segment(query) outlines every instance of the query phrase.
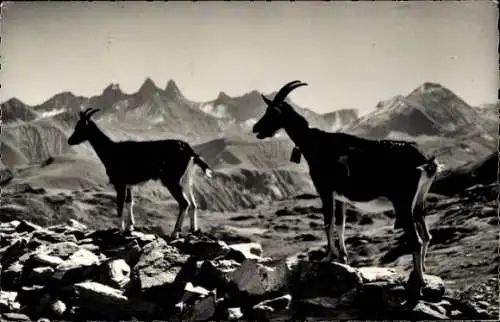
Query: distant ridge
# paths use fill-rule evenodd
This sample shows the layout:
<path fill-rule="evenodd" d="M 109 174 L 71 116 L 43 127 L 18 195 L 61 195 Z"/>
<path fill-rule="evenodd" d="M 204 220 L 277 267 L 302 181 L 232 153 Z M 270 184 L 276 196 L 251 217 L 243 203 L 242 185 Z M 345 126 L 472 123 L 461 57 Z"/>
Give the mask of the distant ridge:
<path fill-rule="evenodd" d="M 60 189 L 103 189 L 108 183 L 102 173 L 103 169 L 90 145 L 86 144 L 70 147 L 67 140 L 79 118 L 79 112 L 86 107 L 102 109 L 92 117 L 100 128 L 114 140 L 138 140 L 181 139 L 188 141 L 217 172 L 215 179 L 209 181 L 197 177 L 195 192 L 201 208 L 208 207 L 215 210 L 236 210 L 314 190 L 307 169 L 306 160 L 297 165 L 289 161 L 293 143 L 281 132 L 274 138 L 257 140 L 250 129 L 265 112 L 266 108 L 259 91 L 253 90 L 239 96 L 232 97 L 222 90 L 212 100 L 204 102 L 191 101 L 183 95 L 182 90 L 174 80 L 169 80 L 162 89 L 150 78 L 146 78 L 136 92 L 124 93 L 117 82 L 112 82 L 97 95 L 85 98 L 66 91 L 55 95 L 39 105 L 29 106 L 14 98 L 2 104 L 2 134 L 0 141 L 1 166 L 6 168 L 23 167 L 22 176 L 11 180 Z M 320 114 L 298 105 L 288 98 L 288 102 L 315 127 L 328 131 L 346 132 L 370 138 L 393 138 L 416 141 L 425 153 L 435 156 L 450 169 L 484 158 L 492 153 L 498 144 L 498 119 L 497 106 L 471 107 L 450 90 L 437 83 L 424 83 L 407 95 L 398 95 L 379 103 L 374 111 L 360 118 L 355 109 L 346 109 Z M 152 183 L 140 189 L 141 193 L 165 199 L 168 195 Z M 42 166 L 49 157 L 57 161 L 48 166 Z M 275 96 L 275 92 L 264 94 L 271 99 Z"/>

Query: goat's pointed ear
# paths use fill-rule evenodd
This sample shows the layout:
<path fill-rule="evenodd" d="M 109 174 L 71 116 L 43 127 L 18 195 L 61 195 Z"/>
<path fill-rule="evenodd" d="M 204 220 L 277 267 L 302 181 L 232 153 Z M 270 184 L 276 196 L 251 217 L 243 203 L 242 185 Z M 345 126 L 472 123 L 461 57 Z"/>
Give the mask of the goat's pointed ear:
<path fill-rule="evenodd" d="M 267 105 L 269 107 L 271 106 L 273 101 L 268 99 L 268 98 L 261 94 L 261 98 L 262 97 L 264 101 Z"/>

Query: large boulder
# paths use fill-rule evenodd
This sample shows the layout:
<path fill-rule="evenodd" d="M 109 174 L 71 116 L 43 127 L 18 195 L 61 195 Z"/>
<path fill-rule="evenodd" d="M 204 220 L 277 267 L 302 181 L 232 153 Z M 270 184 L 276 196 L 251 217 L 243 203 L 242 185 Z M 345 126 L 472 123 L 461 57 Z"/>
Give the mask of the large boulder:
<path fill-rule="evenodd" d="M 113 319 L 125 318 L 132 316 L 149 316 L 155 313 L 156 307 L 154 303 L 138 300 L 132 300 L 125 296 L 122 291 L 96 282 L 86 281 L 74 285 L 74 297 L 76 298 L 75 303 L 78 307 L 82 308 L 97 316 Z"/>
<path fill-rule="evenodd" d="M 144 246 L 144 247 L 137 263 L 132 270 L 132 280 L 137 283 L 139 291 L 143 292 L 153 288 L 173 285 L 177 278 L 188 258 L 188 256 L 179 253 L 178 249 L 169 245 L 162 239 L 158 239 Z"/>

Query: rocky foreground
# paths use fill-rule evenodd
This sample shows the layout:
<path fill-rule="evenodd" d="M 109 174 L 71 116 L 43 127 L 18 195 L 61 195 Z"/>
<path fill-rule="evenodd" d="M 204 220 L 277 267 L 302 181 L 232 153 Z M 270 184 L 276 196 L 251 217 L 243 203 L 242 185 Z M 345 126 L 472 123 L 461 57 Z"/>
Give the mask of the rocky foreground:
<path fill-rule="evenodd" d="M 22 320 L 63 320 L 82 321 L 91 319 L 112 320 L 151 320 L 156 319 L 172 321 L 239 320 L 326 319 L 487 319 L 494 318 L 472 304 L 445 295 L 444 282 L 437 276 L 427 276 L 428 286 L 424 289 L 422 298 L 413 309 L 404 309 L 400 304 L 406 297 L 405 285 L 407 277 L 390 268 L 374 267 L 355 268 L 333 262 L 323 262 L 321 249 L 275 261 L 264 256 L 261 245 L 254 243 L 229 245 L 206 235 L 189 235 L 171 241 L 162 236 L 137 232 L 125 237 L 116 230 L 93 231 L 71 219 L 68 223 L 44 228 L 26 221 L 13 221 L 0 224 L 1 244 L 0 253 L 2 270 L 0 300 L 1 319 L 5 321 Z"/>

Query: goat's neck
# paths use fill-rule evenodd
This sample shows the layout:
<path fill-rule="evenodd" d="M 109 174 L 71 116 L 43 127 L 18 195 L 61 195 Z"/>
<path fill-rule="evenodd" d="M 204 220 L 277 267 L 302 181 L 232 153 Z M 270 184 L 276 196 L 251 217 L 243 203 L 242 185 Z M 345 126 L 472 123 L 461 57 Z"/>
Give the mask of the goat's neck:
<path fill-rule="evenodd" d="M 91 133 L 90 135 L 89 142 L 99 158 L 103 162 L 105 166 L 111 157 L 109 148 L 113 141 L 100 130 L 95 124 L 90 124 L 91 128 L 90 129 Z"/>
<path fill-rule="evenodd" d="M 297 117 L 291 119 L 284 124 L 284 129 L 287 134 L 294 143 L 296 147 L 300 149 L 303 153 L 306 150 L 309 144 L 308 142 L 309 130 L 310 130 L 308 122 L 303 119 L 297 115 Z"/>

